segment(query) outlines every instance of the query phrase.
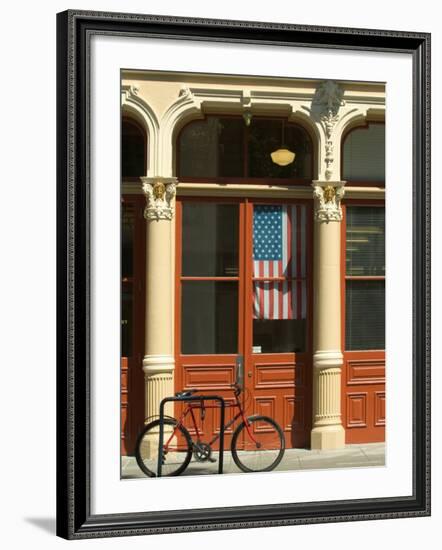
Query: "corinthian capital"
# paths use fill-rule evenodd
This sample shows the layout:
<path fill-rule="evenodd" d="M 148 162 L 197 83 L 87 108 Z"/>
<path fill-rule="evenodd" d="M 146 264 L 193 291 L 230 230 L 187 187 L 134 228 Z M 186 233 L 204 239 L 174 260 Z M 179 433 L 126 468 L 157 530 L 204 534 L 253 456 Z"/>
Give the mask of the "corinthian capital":
<path fill-rule="evenodd" d="M 325 181 L 316 181 L 312 183 L 313 190 L 313 194 L 315 201 L 315 220 L 319 222 L 342 221 L 342 216 L 341 201 L 345 192 L 345 182 L 341 181 L 335 182 Z"/>
<path fill-rule="evenodd" d="M 143 189 L 146 196 L 146 206 L 144 212 L 144 217 L 148 220 L 171 220 L 174 214 L 173 207 L 173 200 L 176 194 L 177 178 L 148 177 L 142 177 Z"/>

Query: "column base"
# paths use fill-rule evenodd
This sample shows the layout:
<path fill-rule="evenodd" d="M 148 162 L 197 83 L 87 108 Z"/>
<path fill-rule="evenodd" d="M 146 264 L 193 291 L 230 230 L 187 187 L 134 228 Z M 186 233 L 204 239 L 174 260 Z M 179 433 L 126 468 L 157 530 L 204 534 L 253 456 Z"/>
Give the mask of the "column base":
<path fill-rule="evenodd" d="M 159 416 L 159 410 L 160 404 L 163 398 L 173 396 L 174 394 L 174 357 L 167 355 L 146 355 L 143 359 L 143 369 L 145 376 L 145 418 L 149 421 Z M 165 405 L 165 415 L 174 416 L 174 404 L 170 402 Z"/>
<path fill-rule="evenodd" d="M 311 450 L 330 450 L 342 448 L 345 446 L 345 431 L 342 425 L 332 425 L 330 426 L 319 426 L 312 429 L 311 434 Z"/>

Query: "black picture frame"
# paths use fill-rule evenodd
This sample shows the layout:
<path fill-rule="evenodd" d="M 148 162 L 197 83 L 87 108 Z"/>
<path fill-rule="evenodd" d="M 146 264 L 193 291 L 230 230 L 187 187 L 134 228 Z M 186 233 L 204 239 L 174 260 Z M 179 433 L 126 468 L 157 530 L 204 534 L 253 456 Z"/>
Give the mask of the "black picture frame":
<path fill-rule="evenodd" d="M 217 20 L 70 10 L 57 14 L 57 317 L 57 535 L 69 539 L 104 537 L 330 522 L 413 517 L 430 515 L 430 34 L 422 33 Z M 90 507 L 90 355 L 89 224 L 90 220 L 88 159 L 89 133 L 88 121 L 89 41 L 94 34 L 218 41 L 401 53 L 412 54 L 413 63 L 413 356 L 413 496 L 354 500 L 247 506 L 238 507 L 92 515 Z"/>

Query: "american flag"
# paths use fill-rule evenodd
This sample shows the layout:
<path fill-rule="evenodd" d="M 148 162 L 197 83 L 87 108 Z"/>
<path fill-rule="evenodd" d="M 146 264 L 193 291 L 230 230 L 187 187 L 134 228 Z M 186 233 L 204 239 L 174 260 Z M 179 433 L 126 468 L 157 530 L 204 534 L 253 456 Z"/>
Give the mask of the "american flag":
<path fill-rule="evenodd" d="M 306 205 L 255 205 L 253 217 L 253 277 L 266 280 L 254 281 L 254 319 L 305 319 L 307 307 L 306 266 Z M 271 280 L 277 278 L 281 280 Z"/>

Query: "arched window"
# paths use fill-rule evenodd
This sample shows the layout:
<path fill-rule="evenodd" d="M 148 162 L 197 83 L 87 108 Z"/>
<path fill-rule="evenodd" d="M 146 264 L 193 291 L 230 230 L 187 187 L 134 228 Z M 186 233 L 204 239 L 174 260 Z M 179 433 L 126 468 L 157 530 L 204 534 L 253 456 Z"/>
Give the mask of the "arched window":
<path fill-rule="evenodd" d="M 121 150 L 122 160 L 121 165 L 123 178 L 132 177 L 138 177 L 146 175 L 146 145 L 147 137 L 144 131 L 138 123 L 129 118 L 123 118 L 122 123 L 122 141 Z"/>
<path fill-rule="evenodd" d="M 353 129 L 344 137 L 342 148 L 342 179 L 348 182 L 355 183 L 373 183 L 384 184 L 385 180 L 385 123 L 371 123 L 366 126 Z"/>
<path fill-rule="evenodd" d="M 313 154 L 312 140 L 306 130 L 301 126 L 282 118 L 253 116 L 248 127 L 241 115 L 209 115 L 203 120 L 196 120 L 189 123 L 181 130 L 177 142 L 177 175 L 181 181 L 208 182 L 213 181 L 229 183 L 247 179 L 248 183 L 264 183 L 267 179 L 276 184 L 279 179 L 283 184 L 304 183 L 312 180 Z M 281 166 L 272 162 L 271 153 L 283 147 L 295 153 L 295 161 L 285 166 Z"/>

